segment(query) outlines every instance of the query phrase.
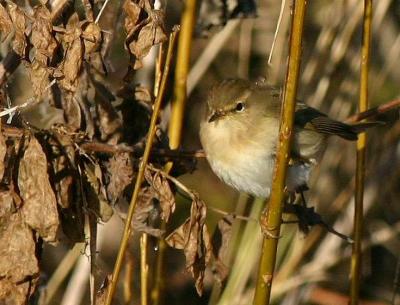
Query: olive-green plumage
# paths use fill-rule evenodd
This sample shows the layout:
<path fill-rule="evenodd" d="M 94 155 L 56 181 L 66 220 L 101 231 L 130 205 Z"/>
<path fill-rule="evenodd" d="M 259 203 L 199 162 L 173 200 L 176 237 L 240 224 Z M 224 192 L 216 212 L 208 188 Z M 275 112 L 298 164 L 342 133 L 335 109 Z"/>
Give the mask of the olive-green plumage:
<path fill-rule="evenodd" d="M 211 89 L 207 102 L 207 112 L 201 123 L 200 130 L 200 138 L 208 160 L 214 172 L 227 183 L 237 189 L 257 196 L 268 197 L 271 184 L 273 167 L 278 139 L 280 114 L 281 110 L 281 91 L 262 82 L 253 83 L 242 79 L 231 79 L 222 82 Z M 307 183 L 310 170 L 322 151 L 328 135 L 336 135 L 348 140 L 356 140 L 358 133 L 369 127 L 369 123 L 354 125 L 349 125 L 332 119 L 317 110 L 299 102 L 296 107 L 291 157 L 293 161 L 289 166 L 287 178 L 288 189 L 293 190 Z"/>

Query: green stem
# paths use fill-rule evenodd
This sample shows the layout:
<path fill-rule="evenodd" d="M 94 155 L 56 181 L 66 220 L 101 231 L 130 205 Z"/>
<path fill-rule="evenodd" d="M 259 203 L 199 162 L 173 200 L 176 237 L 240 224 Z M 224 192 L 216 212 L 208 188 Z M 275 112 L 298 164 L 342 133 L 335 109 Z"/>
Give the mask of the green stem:
<path fill-rule="evenodd" d="M 284 196 L 284 190 L 286 174 L 288 163 L 296 102 L 296 98 L 301 57 L 302 37 L 306 4 L 306 0 L 295 0 L 291 31 L 288 68 L 287 73 L 279 135 L 278 148 L 270 199 L 267 208 L 262 217 L 262 226 L 265 232 L 255 293 L 253 305 L 262 305 L 269 304 L 274 268 L 275 268 L 277 247 L 280 230 Z"/>

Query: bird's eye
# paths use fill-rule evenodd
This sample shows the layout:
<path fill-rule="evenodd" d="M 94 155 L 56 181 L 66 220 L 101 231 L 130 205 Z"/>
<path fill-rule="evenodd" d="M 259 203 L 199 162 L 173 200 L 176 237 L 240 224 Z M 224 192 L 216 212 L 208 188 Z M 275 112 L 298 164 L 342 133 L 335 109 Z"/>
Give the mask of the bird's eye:
<path fill-rule="evenodd" d="M 238 112 L 242 112 L 245 108 L 245 104 L 243 102 L 239 102 L 236 104 L 235 111 Z"/>

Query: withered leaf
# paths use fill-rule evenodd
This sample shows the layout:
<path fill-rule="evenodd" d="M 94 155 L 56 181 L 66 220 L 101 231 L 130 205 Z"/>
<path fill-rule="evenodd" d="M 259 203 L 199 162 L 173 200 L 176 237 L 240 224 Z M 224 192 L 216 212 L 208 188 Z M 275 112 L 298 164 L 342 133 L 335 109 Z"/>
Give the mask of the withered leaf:
<path fill-rule="evenodd" d="M 159 43 L 167 40 L 167 38 L 164 27 L 164 13 L 159 10 L 154 10 L 151 2 L 147 0 L 136 1 L 126 0 L 123 7 L 126 14 L 125 23 L 125 28 L 127 33 L 127 37 L 125 43 L 127 48 L 133 56 L 135 61 L 133 65 L 133 69 L 138 69 L 142 66 L 141 59 L 145 57 L 149 52 L 152 46 Z"/>
<path fill-rule="evenodd" d="M 94 195 L 87 191 L 87 200 L 91 203 L 91 208 L 95 209 L 103 222 L 107 222 L 111 217 L 113 213 L 112 209 L 109 204 L 107 200 L 105 189 L 102 179 L 102 172 L 100 167 L 98 163 L 91 164 L 85 163 L 85 167 L 84 171 L 85 171 L 86 178 L 92 188 Z"/>
<path fill-rule="evenodd" d="M 0 194 L 0 232 L 1 234 L 2 227 L 8 220 L 10 216 L 14 211 L 14 206 L 13 197 L 10 191 L 1 191 Z"/>
<path fill-rule="evenodd" d="M 199 295 L 201 295 L 203 290 L 203 283 L 206 265 L 209 264 L 212 256 L 212 248 L 211 241 L 205 221 L 206 213 L 206 206 L 202 201 L 197 198 L 192 202 L 190 216 L 184 223 L 167 237 L 166 241 L 169 246 L 179 249 L 183 249 L 186 260 L 186 267 L 195 280 L 196 289 Z"/>
<path fill-rule="evenodd" d="M 72 172 L 69 168 L 69 163 L 65 155 L 61 155 L 57 158 L 53 159 L 53 166 L 55 174 L 55 186 L 57 202 L 63 209 L 69 208 L 72 203 L 73 197 L 74 180 Z M 65 145 L 63 149 L 67 151 L 71 148 L 64 144 Z M 61 136 L 57 137 L 61 139 Z"/>
<path fill-rule="evenodd" d="M 1 304 L 8 305 L 26 305 L 28 300 L 35 290 L 36 283 L 38 282 L 38 278 L 33 279 L 22 283 L 14 283 L 10 281 L 5 278 L 0 280 L 0 296 Z"/>
<path fill-rule="evenodd" d="M 42 66 L 47 67 L 49 63 L 52 59 L 54 55 L 56 49 L 58 45 L 56 40 L 53 35 L 53 30 L 50 11 L 44 6 L 36 6 L 34 14 L 34 21 L 32 25 L 31 42 L 35 49 L 35 58 Z"/>
<path fill-rule="evenodd" d="M 150 20 L 146 25 L 140 29 L 137 39 L 133 40 L 129 45 L 129 48 L 132 54 L 133 54 L 139 58 L 145 57 L 149 52 L 152 46 L 161 42 L 165 41 L 167 37 L 164 30 L 163 25 L 163 21 L 164 17 L 162 11 L 153 10 L 149 18 Z"/>
<path fill-rule="evenodd" d="M 64 112 L 64 116 L 68 125 L 68 126 L 71 130 L 76 131 L 80 129 L 82 119 L 81 110 L 78 102 L 75 97 L 76 96 L 72 93 L 69 93 L 65 94 L 62 100 L 62 105 Z"/>
<path fill-rule="evenodd" d="M 0 181 L 2 180 L 4 173 L 5 168 L 4 163 L 5 156 L 7 151 L 7 148 L 5 140 L 3 135 L 0 129 Z M 1 121 L 0 123 L 0 128 L 1 126 Z"/>
<path fill-rule="evenodd" d="M 146 104 L 152 104 L 154 98 L 152 94 L 148 88 L 143 86 L 137 85 L 136 87 L 135 85 L 134 97 L 135 95 L 135 100 Z"/>
<path fill-rule="evenodd" d="M 221 283 L 225 280 L 228 274 L 228 268 L 225 264 L 226 258 L 229 242 L 231 236 L 231 232 L 233 220 L 233 216 L 231 215 L 224 216 L 219 222 L 217 226 L 212 237 L 212 241 L 214 258 L 214 265 L 213 269 L 216 280 Z"/>
<path fill-rule="evenodd" d="M 1 42 L 3 42 L 9 36 L 13 29 L 13 25 L 9 15 L 8 14 L 6 10 L 2 5 L 0 2 L 0 24 Z"/>
<path fill-rule="evenodd" d="M 96 80 L 92 79 L 91 83 L 94 87 L 95 93 L 96 110 L 98 118 L 100 133 L 101 131 L 101 139 L 108 142 L 110 144 L 116 144 L 120 138 L 122 134 L 122 124 L 121 120 L 111 102 L 116 98 L 113 95 L 107 87 Z"/>
<path fill-rule="evenodd" d="M 163 232 L 162 230 L 155 228 L 151 226 L 151 217 L 154 212 L 158 212 L 154 204 L 154 192 L 148 187 L 144 187 L 140 192 L 134 214 L 133 216 L 132 225 L 135 231 L 146 233 L 153 236 L 158 238 L 162 236 Z"/>
<path fill-rule="evenodd" d="M 156 172 L 152 175 L 150 171 L 146 169 L 145 174 L 146 180 L 150 185 L 154 193 L 156 198 L 159 200 L 162 211 L 161 218 L 167 222 L 169 221 L 170 215 L 174 212 L 175 208 L 175 197 L 166 178 L 162 176 L 159 172 Z"/>
<path fill-rule="evenodd" d="M 71 92 L 75 92 L 77 88 L 78 84 L 78 78 L 80 74 L 83 60 L 83 44 L 81 38 L 82 32 L 78 16 L 75 12 L 70 18 L 67 24 L 66 28 L 66 32 L 63 36 L 63 40 L 65 45 L 65 50 L 64 60 L 61 64 L 61 67 L 58 69 L 62 76 L 59 83 L 63 89 Z"/>
<path fill-rule="evenodd" d="M 0 261 L 2 262 L 0 265 L 0 279 L 5 278 L 15 283 L 23 281 L 30 276 L 37 275 L 39 271 L 38 263 L 35 254 L 36 248 L 33 234 L 30 228 L 25 223 L 22 215 L 18 212 L 9 216 L 7 220 L 0 226 L 0 244 L 2 245 L 0 248 Z"/>
<path fill-rule="evenodd" d="M 94 52 L 98 50 L 100 46 L 102 39 L 101 29 L 100 29 L 99 25 L 93 22 L 89 22 L 86 26 L 83 31 L 82 36 L 84 40 L 85 52 L 85 54 L 89 54 Z"/>
<path fill-rule="evenodd" d="M 32 87 L 34 94 L 37 98 L 44 96 L 46 96 L 46 90 L 48 89 L 49 81 L 49 72 L 47 68 L 37 61 L 35 59 L 32 64 L 30 66 L 29 72 L 29 76 L 31 81 Z"/>
<path fill-rule="evenodd" d="M 111 157 L 107 165 L 107 168 L 109 176 L 109 182 L 107 186 L 107 190 L 108 198 L 114 203 L 118 200 L 127 186 L 131 184 L 133 176 L 133 167 L 131 155 L 128 153 L 119 153 Z"/>
<path fill-rule="evenodd" d="M 47 171 L 47 162 L 45 153 L 36 138 L 32 136 L 20 162 L 18 177 L 18 185 L 23 202 L 22 210 L 26 223 L 38 233 L 46 242 L 55 242 L 57 232 L 59 225 L 57 206 L 56 198 L 49 181 L 49 177 Z"/>
<path fill-rule="evenodd" d="M 26 17 L 23 11 L 16 4 L 9 1 L 7 4 L 8 11 L 12 21 L 15 32 L 13 42 L 13 48 L 15 52 L 19 55 L 24 58 L 26 56 L 27 42 L 27 38 L 25 34 L 26 24 Z"/>

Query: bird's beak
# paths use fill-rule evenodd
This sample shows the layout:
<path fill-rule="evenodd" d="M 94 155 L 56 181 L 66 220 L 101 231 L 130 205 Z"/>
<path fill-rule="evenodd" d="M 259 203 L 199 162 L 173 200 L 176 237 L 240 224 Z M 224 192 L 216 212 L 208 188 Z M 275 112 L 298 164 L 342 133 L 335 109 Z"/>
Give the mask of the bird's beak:
<path fill-rule="evenodd" d="M 222 111 L 215 110 L 217 111 L 214 111 L 211 115 L 208 120 L 209 123 L 213 122 L 217 120 L 224 115 L 224 112 Z"/>

